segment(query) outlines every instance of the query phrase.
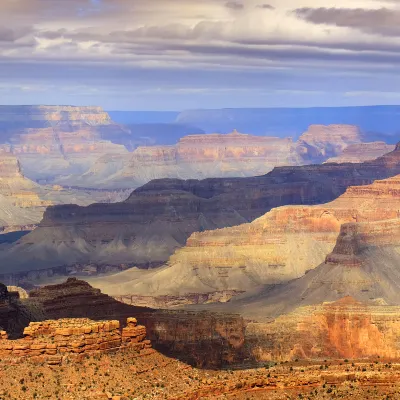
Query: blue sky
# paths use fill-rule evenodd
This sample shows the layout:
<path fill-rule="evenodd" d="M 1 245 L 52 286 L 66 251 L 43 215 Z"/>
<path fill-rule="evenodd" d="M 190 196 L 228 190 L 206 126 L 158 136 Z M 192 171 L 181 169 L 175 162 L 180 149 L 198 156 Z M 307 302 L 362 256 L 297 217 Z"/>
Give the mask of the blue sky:
<path fill-rule="evenodd" d="M 0 104 L 96 104 L 111 110 L 180 110 L 188 108 L 334 106 L 376 104 L 400 104 L 400 81 L 398 74 L 400 59 L 400 9 L 397 1 L 365 0 L 269 0 L 218 1 L 166 0 L 0 0 Z"/>

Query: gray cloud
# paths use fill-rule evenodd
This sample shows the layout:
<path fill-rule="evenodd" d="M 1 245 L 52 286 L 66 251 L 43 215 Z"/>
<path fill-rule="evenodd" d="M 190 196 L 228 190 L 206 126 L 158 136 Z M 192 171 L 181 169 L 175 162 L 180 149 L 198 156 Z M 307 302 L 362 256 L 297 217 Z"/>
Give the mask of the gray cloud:
<path fill-rule="evenodd" d="M 229 1 L 225 3 L 225 7 L 235 10 L 239 10 L 244 9 L 244 4 L 236 1 Z"/>
<path fill-rule="evenodd" d="M 256 6 L 258 7 L 257 8 L 265 9 L 270 10 L 274 10 L 275 8 L 275 7 L 269 4 L 260 4 Z"/>
<path fill-rule="evenodd" d="M 298 17 L 315 24 L 321 24 L 332 25 L 342 27 L 354 28 L 364 32 L 390 36 L 400 36 L 400 11 L 386 8 L 374 9 L 365 9 L 359 8 L 355 9 L 343 8 L 299 8 L 294 11 Z"/>

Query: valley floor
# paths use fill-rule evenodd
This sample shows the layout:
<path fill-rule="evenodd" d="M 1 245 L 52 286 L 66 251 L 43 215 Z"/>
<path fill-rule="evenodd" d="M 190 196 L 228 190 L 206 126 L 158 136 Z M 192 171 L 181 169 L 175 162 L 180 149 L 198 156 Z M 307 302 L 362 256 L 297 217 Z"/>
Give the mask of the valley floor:
<path fill-rule="evenodd" d="M 400 399 L 400 363 L 389 363 L 381 359 L 367 362 L 342 360 L 318 362 L 309 362 L 301 361 L 266 365 L 261 368 L 213 371 L 197 369 L 161 354 L 151 349 L 147 354 L 138 357 L 128 351 L 85 358 L 77 362 L 66 362 L 60 366 L 54 367 L 33 364 L 27 360 L 13 363 L 0 362 L 0 398 L 17 400 L 40 399 L 68 400 L 99 399 L 127 400 L 158 399 L 180 400 L 211 399 L 229 399 L 248 400 L 269 399 L 273 400 L 288 399 Z"/>

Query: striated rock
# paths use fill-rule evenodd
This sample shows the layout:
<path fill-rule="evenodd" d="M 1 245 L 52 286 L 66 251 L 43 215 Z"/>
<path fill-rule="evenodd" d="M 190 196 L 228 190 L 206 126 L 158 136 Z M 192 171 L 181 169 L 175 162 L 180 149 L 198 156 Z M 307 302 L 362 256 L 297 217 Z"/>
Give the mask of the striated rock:
<path fill-rule="evenodd" d="M 107 113 L 99 107 L 45 106 L 0 106 L 0 143 L 4 143 L 3 148 L 9 148 L 13 154 L 17 156 L 21 163 L 25 175 L 34 180 L 40 179 L 49 180 L 61 174 L 82 173 L 86 171 L 98 157 L 106 153 L 115 153 L 122 154 L 127 153 L 125 146 L 130 147 L 131 132 L 112 121 Z"/>
<path fill-rule="evenodd" d="M 133 349 L 138 353 L 151 348 L 151 342 L 146 339 L 146 327 L 129 324 L 120 331 L 120 322 L 115 320 L 97 321 L 92 321 L 88 319 L 59 319 L 36 322 L 32 322 L 24 330 L 24 339 L 8 340 L 6 333 L 2 332 L 0 342 L 0 355 L 3 359 L 19 357 L 32 358 L 37 362 L 46 362 L 50 365 L 59 365 L 72 356 L 86 356 L 90 354 L 114 351 L 120 351 L 126 348 Z"/>
<path fill-rule="evenodd" d="M 374 159 L 384 155 L 394 150 L 395 146 L 393 145 L 389 145 L 383 142 L 373 142 L 371 143 L 367 143 L 351 144 L 344 148 L 342 152 L 338 156 L 330 158 L 325 162 L 330 163 L 348 163 L 346 162 L 356 163 Z"/>
<path fill-rule="evenodd" d="M 64 265 L 93 263 L 117 265 L 142 266 L 164 263 L 176 249 L 183 246 L 192 233 L 238 225 L 251 221 L 263 215 L 274 207 L 290 204 L 311 204 L 324 203 L 341 195 L 349 186 L 369 184 L 375 180 L 400 174 L 400 151 L 397 147 L 393 152 L 375 160 L 357 164 L 329 164 L 298 167 L 281 167 L 264 176 L 249 178 L 228 178 L 184 181 L 178 180 L 155 180 L 134 191 L 126 201 L 114 204 L 94 204 L 88 207 L 62 206 L 48 208 L 40 225 L 37 229 L 0 252 L 3 274 L 56 267 Z"/>
<path fill-rule="evenodd" d="M 113 319 L 120 321 L 121 326 L 127 325 L 122 337 L 131 338 L 131 329 L 138 323 L 147 327 L 147 336 L 156 348 L 184 359 L 197 365 L 208 366 L 219 366 L 239 360 L 243 356 L 241 350 L 244 343 L 244 333 L 245 325 L 242 318 L 233 314 L 217 314 L 205 312 L 169 311 L 157 310 L 123 304 L 93 288 L 87 283 L 70 277 L 64 284 L 51 285 L 31 291 L 27 303 L 33 302 L 40 305 L 47 319 L 70 318 L 88 318 L 96 320 Z M 130 319 L 131 315 L 136 315 L 137 321 Z"/>
<path fill-rule="evenodd" d="M 235 294 L 266 284 L 280 284 L 303 276 L 305 272 L 316 267 L 325 261 L 327 255 L 334 249 L 341 225 L 353 221 L 368 222 L 389 220 L 400 217 L 400 175 L 386 180 L 375 181 L 372 185 L 349 187 L 342 196 L 330 203 L 316 206 L 288 206 L 276 208 L 252 222 L 234 227 L 195 233 L 190 236 L 185 246 L 177 250 L 170 258 L 166 267 L 144 273 L 133 270 L 129 270 L 110 278 L 104 277 L 93 280 L 94 284 L 108 294 L 131 296 L 137 304 L 148 305 L 160 304 L 174 306 L 178 301 L 182 304 L 202 304 L 222 301 L 216 296 L 210 296 L 210 292 L 231 291 Z M 201 298 L 201 293 L 207 300 L 195 301 L 192 293 L 198 293 L 197 298 Z M 149 293 L 156 297 L 152 298 Z"/>
<path fill-rule="evenodd" d="M 163 178 L 200 179 L 211 177 L 248 177 L 266 174 L 275 167 L 282 166 L 301 165 L 324 161 L 329 157 L 341 154 L 349 143 L 360 143 L 362 139 L 359 129 L 355 126 L 343 125 L 334 125 L 330 126 L 311 126 L 298 142 L 294 143 L 291 138 L 280 138 L 269 136 L 262 137 L 239 133 L 235 131 L 228 134 L 212 134 L 190 135 L 182 137 L 175 146 L 153 146 L 139 147 L 130 154 L 124 155 L 107 154 L 97 160 L 87 173 L 59 179 L 62 184 L 68 184 L 86 187 L 131 188 L 139 187 L 153 179 Z M 363 157 L 361 161 L 373 159 L 385 154 L 384 147 Z M 388 146 L 386 154 L 395 148 Z"/>
<path fill-rule="evenodd" d="M 279 317 L 271 323 L 249 323 L 246 329 L 246 337 L 247 349 L 257 361 L 307 359 L 348 358 L 346 359 L 382 358 L 394 360 L 399 358 L 399 345 L 400 341 L 399 328 L 400 322 L 399 318 L 400 308 L 395 306 L 377 305 L 367 305 L 357 301 L 351 297 L 345 297 L 337 301 L 311 306 L 301 307 L 290 313 Z"/>
<path fill-rule="evenodd" d="M 139 147 L 130 154 L 123 157 L 111 155 L 104 156 L 97 161 L 89 171 L 81 176 L 74 176 L 58 181 L 64 184 L 71 184 L 88 187 L 104 187 L 117 188 L 126 187 L 133 188 L 141 186 L 153 179 L 164 178 L 199 179 L 210 177 L 242 177 L 259 175 L 267 173 L 277 166 L 303 164 L 302 158 L 296 153 L 295 148 L 290 138 L 260 137 L 239 133 L 235 131 L 229 134 L 217 134 L 189 135 L 181 138 L 175 146 L 153 146 Z"/>
<path fill-rule="evenodd" d="M 368 222 L 350 223 L 342 225 L 334 250 L 326 257 L 326 261 L 300 278 L 281 285 L 263 287 L 233 299 L 224 309 L 228 310 L 233 309 L 238 312 L 243 312 L 246 316 L 254 318 L 264 318 L 288 312 L 299 306 L 317 304 L 327 301 L 335 301 L 345 296 L 350 296 L 367 304 L 377 304 L 400 305 L 400 299 L 397 288 L 400 280 L 399 264 L 400 224 L 400 218 L 389 220 Z"/>
<path fill-rule="evenodd" d="M 318 160 L 323 160 L 327 158 L 336 156 L 343 152 L 349 145 L 362 143 L 362 134 L 359 128 L 353 125 L 311 125 L 306 132 L 301 135 L 297 143 L 297 152 L 305 158 L 315 162 Z"/>

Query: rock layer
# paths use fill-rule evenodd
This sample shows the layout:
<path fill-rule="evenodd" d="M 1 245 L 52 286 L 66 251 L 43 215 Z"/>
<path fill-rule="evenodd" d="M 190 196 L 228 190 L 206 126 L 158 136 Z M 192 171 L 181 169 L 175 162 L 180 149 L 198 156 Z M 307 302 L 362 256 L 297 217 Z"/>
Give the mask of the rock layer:
<path fill-rule="evenodd" d="M 0 106 L 0 142 L 3 148 L 8 148 L 20 161 L 25 175 L 34 180 L 41 179 L 51 179 L 60 174 L 79 173 L 86 171 L 97 158 L 106 153 L 127 153 L 125 146 L 129 147 L 130 131 L 114 123 L 106 112 L 99 107 L 45 106 Z"/>
<path fill-rule="evenodd" d="M 134 191 L 126 201 L 114 204 L 94 204 L 88 207 L 68 206 L 51 207 L 47 209 L 40 227 L 11 246 L 5 247 L 0 256 L 4 266 L 2 273 L 26 271 L 82 263 L 146 265 L 146 263 L 165 262 L 176 249 L 183 246 L 191 233 L 238 225 L 255 219 L 268 212 L 271 208 L 287 204 L 309 204 L 324 203 L 341 195 L 348 186 L 369 184 L 377 179 L 383 179 L 400 173 L 400 147 L 377 160 L 356 164 L 329 164 L 298 167 L 281 167 L 264 176 L 249 178 L 228 178 L 184 181 L 178 180 L 155 180 Z"/>
<path fill-rule="evenodd" d="M 301 165 L 324 161 L 329 157 L 339 155 L 350 144 L 362 142 L 361 133 L 357 127 L 344 125 L 333 125 L 331 126 L 311 126 L 298 142 L 294 143 L 291 138 L 263 137 L 239 133 L 235 131 L 229 134 L 217 134 L 189 135 L 181 138 L 175 146 L 157 146 L 139 147 L 131 154 L 121 157 L 112 154 L 101 157 L 88 172 L 80 176 L 72 176 L 58 181 L 64 184 L 72 184 L 87 187 L 107 187 L 111 188 L 132 187 L 137 187 L 153 179 L 162 178 L 200 179 L 210 177 L 245 177 L 261 175 L 270 171 L 275 167 L 282 166 Z M 364 155 L 363 160 L 370 160 L 384 154 L 381 150 Z M 387 153 L 394 148 L 388 149 Z"/>
<path fill-rule="evenodd" d="M 260 361 L 278 360 L 283 361 L 299 359 L 372 359 L 383 358 L 387 360 L 394 360 L 399 358 L 399 345 L 400 341 L 399 328 L 400 307 L 377 305 L 367 305 L 357 301 L 350 297 L 345 297 L 335 302 L 303 307 L 297 309 L 291 313 L 284 315 L 269 323 L 251 323 L 247 326 L 246 333 L 247 348 L 254 358 Z"/>
<path fill-rule="evenodd" d="M 95 289 L 85 282 L 70 277 L 64 284 L 50 285 L 30 292 L 30 297 L 26 304 L 34 304 L 43 310 L 46 319 L 71 318 L 89 318 L 93 320 L 111 319 L 120 321 L 122 327 L 129 316 L 135 315 L 139 323 L 147 327 L 147 336 L 152 342 L 155 348 L 183 359 L 199 366 L 219 367 L 224 364 L 235 362 L 241 359 L 244 340 L 245 323 L 240 316 L 233 314 L 223 314 L 203 312 L 171 311 L 155 310 L 148 308 L 133 306 L 121 303 Z"/>
<path fill-rule="evenodd" d="M 220 291 L 245 291 L 266 284 L 280 284 L 302 276 L 325 261 L 326 257 L 334 248 L 342 224 L 355 221 L 364 222 L 391 220 L 400 216 L 400 175 L 386 180 L 375 181 L 372 185 L 350 187 L 342 196 L 330 203 L 316 206 L 288 206 L 276 208 L 251 223 L 239 225 L 234 227 L 194 233 L 188 239 L 185 246 L 177 250 L 170 258 L 166 267 L 144 273 L 134 270 L 129 270 L 110 278 L 100 278 L 92 281 L 106 293 L 114 295 L 147 295 L 155 293 L 156 299 L 148 299 L 148 304 L 162 302 L 166 305 L 168 296 L 181 296 L 181 303 L 185 297 L 188 304 L 195 303 L 191 301 L 191 293 L 200 293 L 207 294 Z M 137 303 L 144 304 L 144 299 L 136 298 Z M 218 303 L 218 296 L 213 297 Z"/>

